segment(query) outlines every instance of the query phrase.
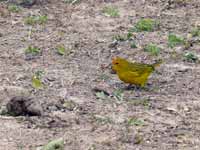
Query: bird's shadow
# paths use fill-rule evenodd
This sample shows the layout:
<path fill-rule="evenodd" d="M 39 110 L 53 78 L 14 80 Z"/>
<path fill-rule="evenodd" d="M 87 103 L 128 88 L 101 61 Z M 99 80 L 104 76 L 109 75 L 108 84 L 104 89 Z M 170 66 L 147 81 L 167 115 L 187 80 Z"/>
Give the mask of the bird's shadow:
<path fill-rule="evenodd" d="M 125 90 L 129 90 L 140 91 L 151 91 L 152 87 L 153 89 L 152 84 L 147 83 L 144 87 L 143 87 L 136 85 L 129 84 L 129 85 L 124 87 L 123 89 Z"/>

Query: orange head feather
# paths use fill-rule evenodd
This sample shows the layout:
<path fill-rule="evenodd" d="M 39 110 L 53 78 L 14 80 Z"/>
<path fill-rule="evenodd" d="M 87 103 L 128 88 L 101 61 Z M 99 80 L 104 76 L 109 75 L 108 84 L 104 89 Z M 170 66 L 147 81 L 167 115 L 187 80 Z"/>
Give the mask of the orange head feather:
<path fill-rule="evenodd" d="M 127 68 L 129 62 L 124 59 L 117 56 L 117 57 L 112 58 L 112 68 L 114 71 L 118 71 L 123 69 L 126 68 Z"/>

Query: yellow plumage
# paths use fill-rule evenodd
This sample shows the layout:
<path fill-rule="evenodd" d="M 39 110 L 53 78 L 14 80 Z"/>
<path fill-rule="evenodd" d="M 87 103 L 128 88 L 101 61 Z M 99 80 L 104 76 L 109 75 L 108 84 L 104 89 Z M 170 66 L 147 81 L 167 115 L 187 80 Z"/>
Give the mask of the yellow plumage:
<path fill-rule="evenodd" d="M 128 83 L 136 85 L 143 87 L 144 87 L 147 81 L 149 76 L 155 69 L 155 67 L 159 66 L 162 62 L 161 60 L 153 64 L 134 63 L 132 63 L 122 58 L 118 57 L 112 59 L 112 68 L 117 74 L 120 80 L 125 81 L 123 82 Z"/>

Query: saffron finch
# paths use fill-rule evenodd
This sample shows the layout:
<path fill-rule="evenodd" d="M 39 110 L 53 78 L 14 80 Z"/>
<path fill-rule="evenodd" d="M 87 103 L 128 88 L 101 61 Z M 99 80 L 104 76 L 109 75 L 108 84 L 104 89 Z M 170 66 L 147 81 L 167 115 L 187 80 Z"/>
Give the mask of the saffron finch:
<path fill-rule="evenodd" d="M 124 59 L 119 57 L 116 57 L 112 59 L 112 68 L 117 74 L 119 78 L 119 79 L 126 83 L 133 84 L 142 87 L 144 87 L 147 81 L 149 76 L 155 69 L 157 67 L 162 63 L 162 60 L 158 60 L 156 63 L 152 64 L 135 63 L 130 62 Z"/>

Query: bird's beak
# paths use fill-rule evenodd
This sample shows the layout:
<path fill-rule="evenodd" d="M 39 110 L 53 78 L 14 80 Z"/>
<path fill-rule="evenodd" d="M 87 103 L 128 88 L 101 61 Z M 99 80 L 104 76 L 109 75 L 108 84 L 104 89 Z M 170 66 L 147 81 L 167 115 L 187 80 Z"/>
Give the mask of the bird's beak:
<path fill-rule="evenodd" d="M 116 64 L 115 63 L 117 59 L 117 57 L 113 57 L 112 60 L 112 64 Z"/>

